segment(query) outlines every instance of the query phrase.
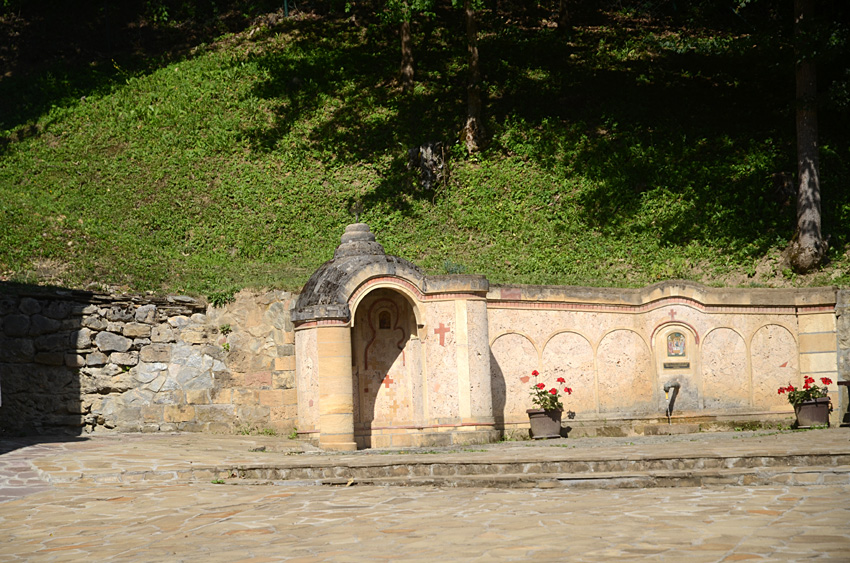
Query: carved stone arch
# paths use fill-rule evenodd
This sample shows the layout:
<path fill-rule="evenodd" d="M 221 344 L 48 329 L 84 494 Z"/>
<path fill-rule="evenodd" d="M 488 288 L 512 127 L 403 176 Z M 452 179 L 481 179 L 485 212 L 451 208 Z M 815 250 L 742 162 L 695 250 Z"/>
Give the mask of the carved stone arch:
<path fill-rule="evenodd" d="M 358 308 L 362 302 L 371 292 L 382 289 L 389 289 L 403 297 L 411 308 L 417 329 L 417 337 L 422 338 L 425 325 L 424 316 L 421 309 L 423 295 L 416 286 L 407 280 L 400 278 L 387 276 L 367 280 L 357 288 L 347 301 L 352 320 L 355 316 Z"/>
<path fill-rule="evenodd" d="M 524 331 L 512 330 L 507 330 L 498 334 L 490 340 L 490 344 L 491 348 L 498 339 L 506 335 L 511 334 L 515 334 L 521 336 L 529 341 L 534 348 L 538 360 L 538 362 L 541 354 L 541 349 L 535 342 L 532 336 Z M 537 362 L 535 362 L 535 367 L 530 368 L 529 372 L 534 369 L 538 369 Z"/>
<path fill-rule="evenodd" d="M 589 339 L 579 332 L 572 330 L 561 330 L 554 333 L 547 339 L 542 351 L 541 372 L 546 378 L 547 386 L 558 387 L 562 392 L 564 387 L 572 388 L 573 394 L 564 397 L 564 405 L 566 409 L 573 411 L 580 415 L 584 414 L 591 415 L 596 413 L 598 409 L 595 357 L 595 350 Z M 566 380 L 565 384 L 559 385 L 556 380 L 560 377 Z"/>
<path fill-rule="evenodd" d="M 497 422 L 527 422 L 526 410 L 533 407 L 530 401 L 529 394 L 532 384 L 531 372 L 539 369 L 539 350 L 530 337 L 517 331 L 505 331 L 492 340 L 490 347 L 490 366 L 494 416 Z"/>

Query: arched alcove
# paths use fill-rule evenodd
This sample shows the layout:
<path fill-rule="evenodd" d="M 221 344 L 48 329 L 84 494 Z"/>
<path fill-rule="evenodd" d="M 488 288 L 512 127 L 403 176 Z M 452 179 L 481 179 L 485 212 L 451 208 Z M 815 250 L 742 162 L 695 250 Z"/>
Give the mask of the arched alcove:
<path fill-rule="evenodd" d="M 417 333 L 416 316 L 410 303 L 399 293 L 387 288 L 379 288 L 365 295 L 356 310 L 352 327 L 352 372 L 354 383 L 354 412 L 355 436 L 359 444 L 371 446 L 372 430 L 415 425 L 422 420 L 422 347 Z"/>

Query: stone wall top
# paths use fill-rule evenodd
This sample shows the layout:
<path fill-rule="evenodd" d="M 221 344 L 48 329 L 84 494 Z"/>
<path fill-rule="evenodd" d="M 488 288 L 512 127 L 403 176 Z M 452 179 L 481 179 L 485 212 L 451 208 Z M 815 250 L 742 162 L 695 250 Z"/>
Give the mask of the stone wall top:
<path fill-rule="evenodd" d="M 837 289 L 833 287 L 790 289 L 758 288 L 714 288 L 693 282 L 681 280 L 671 280 L 636 289 L 622 288 L 604 288 L 573 286 L 499 285 L 491 286 L 487 295 L 488 301 L 575 303 L 637 307 L 649 305 L 656 301 L 672 298 L 683 298 L 708 306 L 737 307 L 834 307 L 837 300 Z"/>

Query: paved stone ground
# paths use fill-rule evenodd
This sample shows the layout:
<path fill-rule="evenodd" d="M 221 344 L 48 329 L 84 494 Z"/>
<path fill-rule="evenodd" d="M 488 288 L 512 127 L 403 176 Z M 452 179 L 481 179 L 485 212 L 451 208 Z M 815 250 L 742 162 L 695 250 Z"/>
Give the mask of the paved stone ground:
<path fill-rule="evenodd" d="M 111 475 L 116 464 L 129 464 L 135 469 L 172 467 L 217 459 L 236 460 L 264 453 L 245 451 L 266 445 L 283 456 L 302 449 L 300 444 L 263 437 L 184 435 L 131 435 L 82 440 L 44 442 L 1 440 L 0 449 L 0 561 L 72 561 L 83 560 L 140 561 L 478 561 L 491 560 L 590 561 L 792 561 L 809 560 L 850 561 L 850 485 L 673 488 L 593 490 L 461 488 L 281 485 L 219 485 L 208 482 L 129 480 L 125 482 L 94 482 L 93 474 Z M 752 448 L 797 449 L 844 448 L 850 436 L 846 428 L 784 435 L 734 434 L 662 439 L 594 440 L 587 445 L 614 455 L 636 448 L 646 452 L 656 449 Z M 562 444 L 517 443 L 462 449 L 444 454 L 494 458 L 568 451 L 586 442 L 565 440 Z M 372 452 L 361 456 L 404 456 Z M 321 455 L 329 461 L 349 456 Z M 308 453 L 289 457 L 296 459 L 320 454 Z"/>

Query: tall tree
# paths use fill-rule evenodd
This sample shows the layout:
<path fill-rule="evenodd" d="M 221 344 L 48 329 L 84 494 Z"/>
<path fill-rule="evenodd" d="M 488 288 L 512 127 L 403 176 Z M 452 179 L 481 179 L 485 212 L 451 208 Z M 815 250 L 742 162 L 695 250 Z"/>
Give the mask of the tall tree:
<path fill-rule="evenodd" d="M 476 152 L 481 148 L 485 134 L 482 119 L 481 73 L 478 46 L 478 37 L 476 11 L 479 7 L 481 0 L 464 0 L 464 10 L 465 14 L 468 58 L 467 107 L 466 121 L 461 133 L 461 138 L 470 154 Z"/>
<path fill-rule="evenodd" d="M 788 255 L 792 268 L 800 273 L 810 271 L 822 263 L 828 245 L 822 236 L 817 113 L 817 79 L 815 62 L 810 47 L 814 31 L 814 0 L 795 0 L 795 24 L 794 28 L 796 65 L 796 126 L 798 175 L 797 182 L 797 221 L 795 235 L 789 246 Z"/>
<path fill-rule="evenodd" d="M 571 28 L 567 0 L 559 0 L 557 27 L 557 32 L 561 34 L 567 33 Z"/>
<path fill-rule="evenodd" d="M 414 84 L 414 62 L 411 26 L 414 16 L 418 14 L 431 15 L 430 11 L 433 7 L 434 0 L 387 0 L 383 15 L 385 21 L 399 25 L 401 56 L 399 76 L 399 82 L 404 92 L 412 91 Z"/>

